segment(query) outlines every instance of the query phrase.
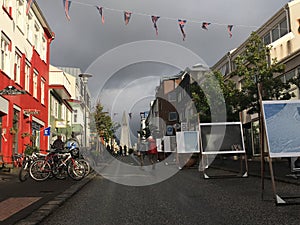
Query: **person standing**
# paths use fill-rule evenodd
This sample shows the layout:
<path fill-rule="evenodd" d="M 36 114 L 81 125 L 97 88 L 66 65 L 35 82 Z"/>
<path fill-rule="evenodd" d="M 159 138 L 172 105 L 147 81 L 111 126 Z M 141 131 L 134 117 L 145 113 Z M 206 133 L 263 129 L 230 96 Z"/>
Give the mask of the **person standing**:
<path fill-rule="evenodd" d="M 157 149 L 156 140 L 151 136 L 149 136 L 148 139 L 148 149 L 147 153 L 149 158 L 149 160 L 152 165 L 152 169 L 155 169 L 155 165 L 157 161 L 157 157 L 158 153 Z"/>
<path fill-rule="evenodd" d="M 62 140 L 62 136 L 60 135 L 58 135 L 56 140 L 53 142 L 52 147 L 53 149 L 58 150 L 63 150 L 64 148 L 64 142 Z"/>

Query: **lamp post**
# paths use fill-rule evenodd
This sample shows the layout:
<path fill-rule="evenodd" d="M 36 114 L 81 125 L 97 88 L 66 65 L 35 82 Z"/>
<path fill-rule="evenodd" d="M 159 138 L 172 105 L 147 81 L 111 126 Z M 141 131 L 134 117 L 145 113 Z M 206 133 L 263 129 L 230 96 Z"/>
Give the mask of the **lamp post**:
<path fill-rule="evenodd" d="M 84 142 L 86 148 L 87 146 L 87 109 L 89 106 L 87 100 L 87 87 L 88 79 L 93 76 L 91 74 L 83 73 L 78 75 L 78 76 L 83 79 L 82 80 L 84 85 L 84 91 L 83 95 L 84 99 Z"/>

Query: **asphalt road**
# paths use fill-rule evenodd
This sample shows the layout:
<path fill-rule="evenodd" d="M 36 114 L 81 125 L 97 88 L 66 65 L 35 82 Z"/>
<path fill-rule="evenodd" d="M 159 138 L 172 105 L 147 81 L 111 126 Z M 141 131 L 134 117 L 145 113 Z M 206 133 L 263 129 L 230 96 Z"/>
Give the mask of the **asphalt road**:
<path fill-rule="evenodd" d="M 282 225 L 286 224 L 291 225 L 300 223 L 300 205 L 294 205 L 276 206 L 273 198 L 273 194 L 270 181 L 266 181 L 264 195 L 264 199 L 261 198 L 261 182 L 260 178 L 254 177 L 242 178 L 208 179 L 203 179 L 200 173 L 197 169 L 184 169 L 168 179 L 152 185 L 142 186 L 132 186 L 115 183 L 108 179 L 111 175 L 107 175 L 105 179 L 101 176 L 96 177 L 41 223 L 43 225 L 91 224 L 104 225 L 124 224 L 137 225 L 151 225 L 170 224 L 174 225 L 213 224 L 224 224 L 229 225 L 240 224 L 263 224 Z M 296 185 L 277 182 L 277 192 L 287 196 L 291 196 L 296 194 L 300 194 L 300 187 Z M 155 175 L 155 170 L 145 170 L 144 175 L 150 178 Z M 126 176 L 118 174 L 117 170 L 115 176 L 122 176 L 123 180 L 135 175 L 131 172 L 130 176 Z"/>

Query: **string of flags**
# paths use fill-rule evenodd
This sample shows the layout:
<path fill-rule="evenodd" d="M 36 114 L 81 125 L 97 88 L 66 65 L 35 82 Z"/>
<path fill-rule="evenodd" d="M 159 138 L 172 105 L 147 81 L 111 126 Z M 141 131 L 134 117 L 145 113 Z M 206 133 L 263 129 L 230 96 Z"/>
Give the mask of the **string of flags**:
<path fill-rule="evenodd" d="M 95 7 L 100 15 L 102 24 L 104 24 L 105 20 L 104 19 L 104 9 L 113 11 L 117 11 L 119 12 L 123 11 L 125 25 L 128 25 L 133 14 L 132 12 L 103 7 L 104 6 L 98 6 L 87 4 L 84 3 L 84 5 L 89 6 Z M 69 0 L 62 0 L 65 14 L 67 20 L 70 21 L 71 19 L 69 13 L 71 5 L 71 3 L 83 4 L 83 3 Z M 184 29 L 184 28 L 187 23 L 187 19 L 179 19 L 169 18 L 165 17 L 164 19 L 175 20 L 179 21 L 178 22 L 179 27 L 183 37 L 183 42 L 186 38 L 186 33 Z M 136 14 L 144 16 L 150 16 L 152 22 L 155 30 L 156 35 L 158 35 L 158 27 L 157 23 L 159 19 L 164 17 L 149 15 L 141 13 L 134 13 Z M 221 24 L 206 22 L 200 22 L 196 20 L 190 20 L 189 22 L 202 24 L 201 28 L 208 31 L 208 27 L 212 24 L 221 26 L 220 25 L 224 26 L 226 24 Z M 27 0 L 26 14 L 28 14 L 30 9 L 32 5 L 35 0 Z M 232 31 L 233 29 L 233 25 L 231 24 L 232 25 L 227 25 L 227 29 L 230 39 L 233 35 Z"/>

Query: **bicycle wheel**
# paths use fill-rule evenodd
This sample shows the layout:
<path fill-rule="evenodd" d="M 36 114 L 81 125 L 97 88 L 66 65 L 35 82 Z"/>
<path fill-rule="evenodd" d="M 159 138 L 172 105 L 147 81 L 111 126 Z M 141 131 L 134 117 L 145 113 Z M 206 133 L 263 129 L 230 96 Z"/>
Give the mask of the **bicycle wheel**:
<path fill-rule="evenodd" d="M 23 165 L 19 171 L 18 177 L 21 182 L 23 182 L 27 180 L 29 175 L 28 169 L 28 165 L 29 163 L 27 160 L 24 165 Z"/>
<path fill-rule="evenodd" d="M 67 170 L 68 174 L 73 180 L 77 180 L 77 181 L 82 179 L 84 178 L 86 173 L 85 168 L 83 164 L 78 162 L 78 161 L 73 159 L 73 161 L 72 159 L 68 165 Z"/>
<path fill-rule="evenodd" d="M 57 169 L 56 173 L 53 173 L 55 178 L 61 180 L 66 179 L 68 175 L 66 166 L 62 166 L 58 168 Z"/>
<path fill-rule="evenodd" d="M 78 159 L 77 161 L 85 167 L 85 175 L 87 176 L 90 172 L 91 168 L 90 165 L 86 160 L 82 159 Z"/>
<path fill-rule="evenodd" d="M 47 179 L 50 176 L 51 172 L 51 167 L 49 163 L 43 160 L 37 160 L 30 166 L 29 171 L 30 175 L 34 180 L 39 181 L 43 181 Z"/>

